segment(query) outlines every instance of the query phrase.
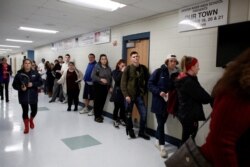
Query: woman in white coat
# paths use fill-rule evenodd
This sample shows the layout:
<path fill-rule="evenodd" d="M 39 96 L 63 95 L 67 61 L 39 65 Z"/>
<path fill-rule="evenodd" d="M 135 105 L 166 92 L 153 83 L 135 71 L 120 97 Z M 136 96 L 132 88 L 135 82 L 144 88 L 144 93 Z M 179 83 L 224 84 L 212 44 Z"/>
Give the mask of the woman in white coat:
<path fill-rule="evenodd" d="M 71 107 L 74 100 L 74 104 L 75 106 L 74 111 L 77 111 L 78 109 L 79 99 L 79 95 L 81 87 L 81 83 L 83 76 L 82 72 L 78 70 L 75 66 L 74 62 L 69 62 L 68 66 L 68 70 L 64 72 L 60 79 L 58 81 L 59 84 L 62 84 L 64 93 L 65 92 L 67 92 L 68 98 L 68 106 L 67 111 L 71 111 Z"/>

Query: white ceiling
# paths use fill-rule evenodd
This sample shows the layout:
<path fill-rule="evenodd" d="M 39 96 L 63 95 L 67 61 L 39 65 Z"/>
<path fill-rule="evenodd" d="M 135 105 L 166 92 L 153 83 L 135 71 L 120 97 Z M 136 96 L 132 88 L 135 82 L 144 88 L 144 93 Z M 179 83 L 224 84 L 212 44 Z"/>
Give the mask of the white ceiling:
<path fill-rule="evenodd" d="M 17 45 L 21 46 L 21 49 L 15 49 L 9 54 L 24 51 L 30 49 L 34 49 L 41 46 L 85 33 L 91 32 L 123 23 L 147 17 L 161 13 L 171 11 L 193 4 L 200 2 L 205 0 L 114 0 L 127 5 L 126 7 L 113 12 L 109 12 L 81 7 L 60 2 L 57 0 L 0 0 L 0 45 Z M 52 35 L 50 34 L 46 34 L 23 31 L 17 29 L 21 26 L 32 27 L 57 30 L 60 32 Z M 35 41 L 31 44 L 16 43 L 4 41 L 6 38 L 23 39 Z"/>

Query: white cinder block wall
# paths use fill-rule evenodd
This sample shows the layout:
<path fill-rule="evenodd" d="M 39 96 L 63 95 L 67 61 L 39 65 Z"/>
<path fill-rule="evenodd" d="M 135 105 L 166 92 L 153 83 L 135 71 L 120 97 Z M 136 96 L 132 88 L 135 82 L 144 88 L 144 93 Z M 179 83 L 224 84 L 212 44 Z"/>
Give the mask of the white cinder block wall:
<path fill-rule="evenodd" d="M 99 55 L 103 53 L 107 54 L 111 66 L 114 70 L 117 61 L 122 57 L 122 37 L 125 36 L 145 32 L 150 32 L 150 47 L 149 70 L 151 72 L 160 66 L 165 60 L 167 54 L 172 53 L 176 54 L 179 59 L 184 55 L 194 56 L 198 58 L 200 63 L 200 71 L 198 77 L 201 84 L 208 92 L 211 92 L 212 88 L 217 80 L 223 74 L 223 69 L 215 67 L 216 61 L 217 29 L 217 27 L 200 30 L 178 33 L 178 11 L 171 12 L 148 18 L 125 24 L 113 27 L 111 27 L 111 43 L 75 48 L 65 51 L 57 51 L 59 52 L 52 51 L 50 45 L 35 49 L 35 60 L 39 63 L 42 57 L 46 59 L 46 60 L 53 61 L 60 55 L 70 54 L 75 62 L 78 69 L 84 71 L 88 62 L 88 58 L 87 57 L 89 53 L 95 53 L 98 62 Z M 228 23 L 232 23 L 246 21 L 250 19 L 250 0 L 229 0 Z M 181 126 L 177 119 L 173 119 L 170 115 L 166 127 L 166 134 L 177 138 L 181 138 Z M 150 112 L 151 104 L 151 95 L 149 95 L 148 118 L 148 127 L 155 130 L 156 128 L 156 121 L 154 115 Z M 202 144 L 208 131 L 208 124 L 198 133 L 197 140 L 198 144 Z M 112 113 L 113 109 L 113 103 L 110 103 L 107 99 L 105 110 Z M 207 116 L 211 111 L 211 107 L 207 104 L 204 108 Z M 113 47 L 112 43 L 114 40 L 118 41 L 118 45 Z M 19 66 L 21 59 L 17 58 L 17 63 Z M 82 91 L 81 89 L 80 99 L 82 102 Z M 11 57 L 18 57 L 21 55 L 14 55 Z"/>

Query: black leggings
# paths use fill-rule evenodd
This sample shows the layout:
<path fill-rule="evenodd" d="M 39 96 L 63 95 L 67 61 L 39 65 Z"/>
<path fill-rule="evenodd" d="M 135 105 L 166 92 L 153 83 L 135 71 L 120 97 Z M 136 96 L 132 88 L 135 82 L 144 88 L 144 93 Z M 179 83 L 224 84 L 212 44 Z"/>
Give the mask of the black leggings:
<path fill-rule="evenodd" d="M 198 121 L 181 121 L 182 127 L 183 128 L 182 135 L 182 139 L 181 144 L 185 143 L 185 142 L 189 137 L 190 136 L 194 139 L 197 133 L 198 129 Z"/>
<path fill-rule="evenodd" d="M 124 121 L 124 123 L 126 119 L 125 114 L 125 107 L 124 103 L 120 102 L 114 102 L 114 107 L 113 116 L 113 120 L 119 120 L 120 119 Z M 118 117 L 118 112 L 119 112 L 119 116 Z M 120 110 L 120 113 L 119 111 Z"/>
<path fill-rule="evenodd" d="M 100 118 L 102 116 L 103 112 L 103 110 L 106 100 L 109 88 L 109 86 L 105 85 L 100 85 L 102 84 L 95 83 L 94 86 L 94 110 L 95 118 Z"/>
<path fill-rule="evenodd" d="M 0 93 L 1 99 L 4 99 L 4 93 L 3 89 L 5 89 L 5 95 L 6 101 L 9 101 L 9 94 L 8 90 L 9 82 L 3 82 L 5 83 L 1 83 L 4 85 L 0 85 Z"/>
<path fill-rule="evenodd" d="M 70 108 L 70 110 L 73 103 L 74 101 L 75 109 L 79 108 L 78 107 L 79 101 L 79 94 L 80 90 L 78 89 L 76 90 L 71 90 L 67 91 L 68 99 L 68 108 Z"/>
<path fill-rule="evenodd" d="M 24 119 L 22 120 L 29 119 L 28 113 L 29 109 L 29 105 L 30 105 L 31 111 L 30 117 L 31 116 L 33 118 L 36 116 L 37 112 L 37 102 L 36 104 L 21 104 L 23 111 L 22 118 Z"/>

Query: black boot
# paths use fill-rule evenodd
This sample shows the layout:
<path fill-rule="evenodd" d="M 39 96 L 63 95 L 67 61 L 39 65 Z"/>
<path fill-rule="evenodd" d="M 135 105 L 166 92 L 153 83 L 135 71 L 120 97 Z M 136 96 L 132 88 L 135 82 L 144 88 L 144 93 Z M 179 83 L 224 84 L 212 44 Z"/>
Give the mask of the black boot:
<path fill-rule="evenodd" d="M 146 140 L 150 140 L 149 134 L 148 136 L 144 131 L 139 131 L 139 132 L 138 136 L 145 139 Z"/>
<path fill-rule="evenodd" d="M 131 113 L 127 113 L 126 122 L 126 134 L 130 136 L 130 138 L 136 138 L 133 128 L 132 117 Z"/>
<path fill-rule="evenodd" d="M 126 127 L 126 134 L 130 136 L 130 138 L 134 138 L 132 139 L 136 138 L 135 134 L 133 129 L 130 129 Z"/>

